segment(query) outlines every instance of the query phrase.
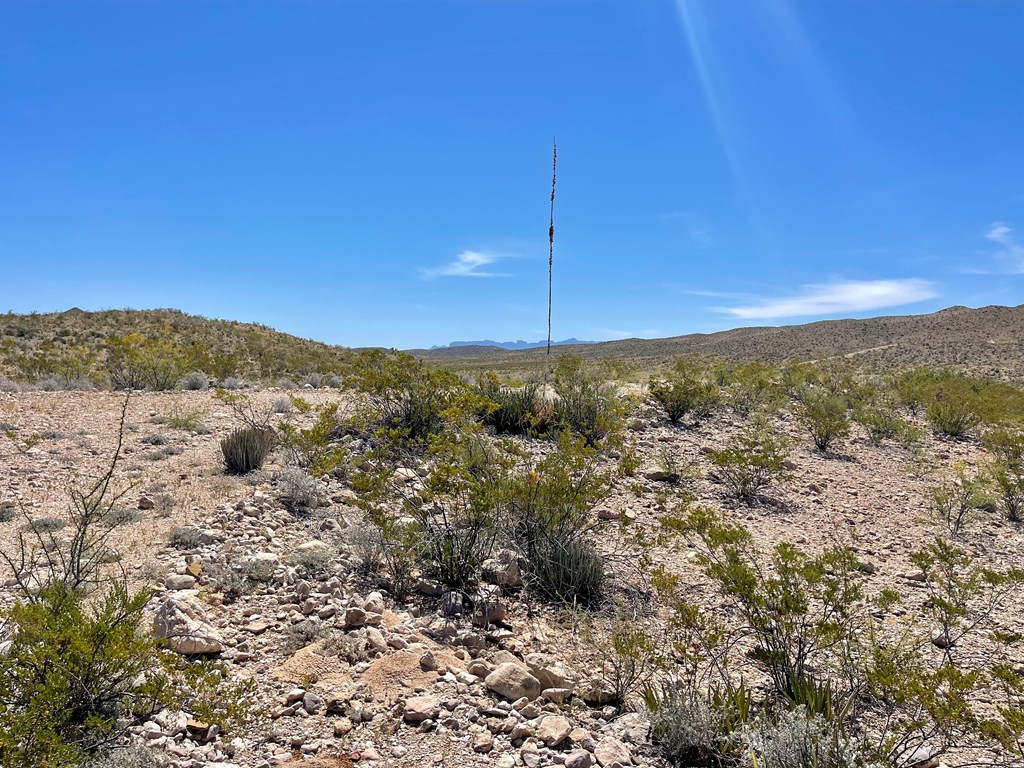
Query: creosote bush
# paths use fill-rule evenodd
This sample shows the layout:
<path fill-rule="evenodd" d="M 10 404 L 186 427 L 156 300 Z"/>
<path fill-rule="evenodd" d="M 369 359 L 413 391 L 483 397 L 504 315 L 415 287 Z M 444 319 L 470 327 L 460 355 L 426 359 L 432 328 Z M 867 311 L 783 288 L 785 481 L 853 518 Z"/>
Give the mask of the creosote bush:
<path fill-rule="evenodd" d="M 430 368 L 408 353 L 373 349 L 360 352 L 353 361 L 353 371 L 348 381 L 362 401 L 368 426 L 389 433 L 394 438 L 424 447 L 428 438 L 442 430 L 447 416 L 464 412 L 474 404 L 467 401 L 465 383 L 451 371 Z"/>
<path fill-rule="evenodd" d="M 970 405 L 962 401 L 943 397 L 932 402 L 928 407 L 926 413 L 926 418 L 934 434 L 957 438 L 965 437 L 969 432 L 981 422 L 981 418 L 971 409 Z"/>
<path fill-rule="evenodd" d="M 879 639 L 870 612 L 891 609 L 900 596 L 891 590 L 869 601 L 862 584 L 859 563 L 852 550 L 836 546 L 811 555 L 786 542 L 762 552 L 746 528 L 723 522 L 714 512 L 697 509 L 680 518 L 663 518 L 662 525 L 695 543 L 706 573 L 719 590 L 728 624 L 704 606 L 687 601 L 681 577 L 656 568 L 651 585 L 672 613 L 665 645 L 672 650 L 672 690 L 649 691 L 655 742 L 675 765 L 727 765 L 736 760 L 735 741 L 727 741 L 716 755 L 717 737 L 697 738 L 684 721 L 659 722 L 659 705 L 678 696 L 710 695 L 728 701 L 737 694 L 737 676 L 747 681 L 754 672 L 768 684 L 768 694 L 750 702 L 749 714 L 726 730 L 742 741 L 739 755 L 753 756 L 759 765 L 891 766 L 907 768 L 920 759 L 913 754 L 924 743 L 941 753 L 952 747 L 989 745 L 1019 759 L 1024 741 L 1024 680 L 1004 666 L 997 653 L 992 660 L 982 659 L 967 645 L 974 634 L 998 640 L 992 613 L 1020 590 L 1024 569 L 993 570 L 976 564 L 964 548 L 939 538 L 911 556 L 924 575 L 927 592 L 925 636 Z M 984 682 L 1006 680 L 1002 706 L 989 707 Z M 677 707 L 679 718 L 694 718 L 692 706 Z M 942 649 L 940 660 L 923 647 Z M 744 709 L 729 701 L 726 713 Z"/>
<path fill-rule="evenodd" d="M 717 474 L 737 498 L 748 501 L 756 498 L 768 484 L 788 480 L 789 474 L 786 468 L 787 446 L 784 439 L 776 436 L 766 424 L 757 424 L 738 435 L 729 447 L 712 451 L 708 454 Z"/>
<path fill-rule="evenodd" d="M 816 448 L 823 453 L 828 453 L 836 441 L 847 436 L 850 430 L 850 421 L 847 414 L 847 402 L 842 398 L 818 388 L 805 390 L 802 396 L 802 407 L 801 416 L 804 424 L 810 433 Z"/>
<path fill-rule="evenodd" d="M 233 474 L 245 474 L 260 469 L 275 446 L 276 440 L 271 430 L 246 427 L 234 431 L 221 440 L 221 447 L 224 458 L 226 471 Z"/>
<path fill-rule="evenodd" d="M 1013 522 L 1024 522 L 1024 433 L 1010 430 L 997 430 L 986 436 L 986 446 L 993 456 L 989 472 L 992 484 L 996 490 L 1001 508 L 1008 519 Z"/>
<path fill-rule="evenodd" d="M 651 397 L 664 409 L 667 417 L 671 423 L 677 424 L 690 414 L 697 420 L 707 417 L 718 404 L 721 396 L 718 387 L 713 383 L 702 379 L 685 361 L 681 360 L 667 377 L 651 379 L 648 386 Z"/>
<path fill-rule="evenodd" d="M 556 434 L 565 430 L 582 437 L 590 445 L 596 445 L 618 429 L 621 421 L 622 406 L 615 395 L 614 387 L 606 383 L 591 371 L 586 370 L 581 359 L 569 353 L 564 353 L 559 358 L 554 369 L 554 386 L 556 397 L 551 405 L 552 431 Z"/>

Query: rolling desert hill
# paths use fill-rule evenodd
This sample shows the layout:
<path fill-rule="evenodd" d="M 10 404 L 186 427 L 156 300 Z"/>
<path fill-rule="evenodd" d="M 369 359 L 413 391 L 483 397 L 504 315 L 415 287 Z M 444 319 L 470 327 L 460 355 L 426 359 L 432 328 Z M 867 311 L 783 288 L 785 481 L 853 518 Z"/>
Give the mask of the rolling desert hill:
<path fill-rule="evenodd" d="M 932 314 L 821 321 L 802 325 L 739 328 L 710 334 L 693 334 L 661 339 L 636 339 L 558 346 L 558 355 L 568 351 L 588 360 L 616 359 L 641 368 L 657 368 L 677 357 L 691 355 L 740 363 L 754 361 L 776 364 L 792 360 L 817 360 L 845 357 L 869 368 L 883 369 L 908 365 L 951 366 L 979 375 L 1024 381 L 1024 305 L 1014 307 L 990 306 L 981 308 L 953 307 Z M 216 377 L 241 376 L 265 381 L 284 376 L 343 372 L 352 358 L 350 349 L 282 333 L 264 325 L 206 318 L 170 309 L 85 311 L 73 309 L 61 313 L 0 315 L 0 375 L 26 380 L 38 380 L 79 360 L 93 373 L 102 367 L 110 338 L 137 332 L 149 338 L 167 340 L 186 357 L 189 369 L 201 369 Z M 410 352 L 436 364 L 464 371 L 496 370 L 512 373 L 536 372 L 543 366 L 544 348 L 508 350 L 492 346 L 465 345 Z"/>
<path fill-rule="evenodd" d="M 758 361 L 776 364 L 791 360 L 816 360 L 845 357 L 871 368 L 886 368 L 910 365 L 952 366 L 981 375 L 1019 380 L 1024 378 L 1024 304 L 1015 307 L 991 306 L 976 309 L 955 306 L 932 314 L 821 321 L 802 325 L 740 328 L 709 334 L 693 334 L 661 339 L 630 339 L 586 345 L 559 347 L 559 352 L 569 351 L 585 359 L 616 358 L 644 367 L 657 366 L 676 356 L 693 355 L 736 362 Z M 492 347 L 459 347 L 435 350 L 418 350 L 414 353 L 454 368 L 471 369 L 531 370 L 542 365 L 544 349 L 507 351 Z"/>
<path fill-rule="evenodd" d="M 92 378 L 99 378 L 111 339 L 134 333 L 169 344 L 185 368 L 202 370 L 217 378 L 240 376 L 265 380 L 310 372 L 333 373 L 342 370 L 351 356 L 349 349 L 282 333 L 264 325 L 190 315 L 175 309 L 126 309 L 89 312 L 74 308 L 63 312 L 0 315 L 0 375 L 33 381 L 54 375 L 72 378 L 71 374 Z"/>

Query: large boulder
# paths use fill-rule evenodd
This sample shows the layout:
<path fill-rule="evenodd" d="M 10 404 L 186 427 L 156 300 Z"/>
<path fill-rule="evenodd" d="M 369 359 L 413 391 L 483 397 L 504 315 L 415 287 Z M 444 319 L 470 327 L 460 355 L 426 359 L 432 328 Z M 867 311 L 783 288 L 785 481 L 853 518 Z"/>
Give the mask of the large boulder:
<path fill-rule="evenodd" d="M 572 730 L 572 726 L 566 718 L 562 716 L 548 716 L 543 718 L 537 731 L 537 736 L 547 747 L 555 747 L 566 741 L 569 737 Z"/>
<path fill-rule="evenodd" d="M 429 719 L 436 719 L 440 713 L 440 699 L 435 696 L 425 695 L 409 698 L 405 704 L 403 714 L 405 720 L 410 723 L 417 724 Z"/>
<path fill-rule="evenodd" d="M 493 692 L 507 699 L 514 701 L 524 697 L 532 700 L 538 697 L 541 692 L 540 682 L 530 673 L 528 669 L 520 664 L 512 662 L 505 662 L 497 666 L 485 679 L 486 687 Z"/>
<path fill-rule="evenodd" d="M 166 640 L 170 648 L 184 655 L 216 654 L 223 650 L 223 640 L 216 628 L 211 624 L 205 610 L 194 597 L 187 594 L 177 594 L 168 598 L 159 608 L 154 619 L 153 628 L 155 638 Z"/>
<path fill-rule="evenodd" d="M 546 654 L 538 653 L 529 653 L 524 660 L 530 671 L 539 681 L 543 689 L 553 688 L 558 689 L 572 689 L 580 676 L 573 670 L 560 661 Z"/>
<path fill-rule="evenodd" d="M 622 742 L 610 736 L 605 736 L 598 744 L 593 751 L 599 765 L 603 768 L 615 768 L 619 766 L 627 766 L 632 764 L 631 754 L 627 746 Z"/>
<path fill-rule="evenodd" d="M 482 573 L 484 580 L 502 587 L 515 588 L 522 587 L 524 583 L 518 555 L 510 550 L 499 550 L 495 557 L 484 561 L 482 565 Z"/>

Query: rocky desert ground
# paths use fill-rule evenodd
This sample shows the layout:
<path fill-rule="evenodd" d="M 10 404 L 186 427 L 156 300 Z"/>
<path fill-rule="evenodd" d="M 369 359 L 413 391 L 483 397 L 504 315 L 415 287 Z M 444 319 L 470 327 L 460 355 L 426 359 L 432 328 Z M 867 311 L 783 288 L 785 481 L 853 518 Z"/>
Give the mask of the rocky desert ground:
<path fill-rule="evenodd" d="M 369 527 L 350 478 L 330 476 L 314 481 L 320 503 L 301 509 L 282 496 L 287 455 L 276 451 L 260 471 L 244 476 L 226 474 L 219 440 L 240 425 L 230 407 L 207 391 L 133 394 L 129 401 L 117 478 L 125 520 L 108 542 L 134 587 L 152 589 L 147 621 L 181 653 L 222 660 L 232 680 L 252 680 L 253 719 L 243 728 L 223 732 L 188 711 L 158 710 L 130 727 L 131 740 L 177 768 L 266 768 L 270 766 L 565 766 L 569 768 L 670 765 L 652 742 L 649 716 L 635 691 L 621 707 L 611 702 L 609 656 L 596 639 L 612 620 L 609 608 L 576 612 L 538 600 L 524 584 L 516 556 L 496 549 L 484 565 L 482 585 L 472 604 L 454 603 L 445 587 L 423 576 L 409 596 L 395 596 L 383 574 L 366 569 Z M 923 575 L 911 556 L 947 528 L 933 512 L 930 491 L 959 468 L 971 475 L 990 461 L 977 433 L 966 439 L 939 438 L 925 427 L 914 449 L 887 439 L 875 445 L 859 425 L 828 454 L 817 450 L 794 414 L 784 410 L 772 417 L 771 432 L 789 439 L 786 482 L 775 482 L 754 501 L 737 500 L 708 457 L 746 429 L 749 419 L 724 406 L 692 425 L 672 425 L 640 384 L 620 386 L 619 396 L 630 398 L 617 445 L 594 459 L 614 483 L 592 512 L 591 540 L 605 557 L 615 589 L 629 593 L 629 617 L 661 652 L 668 650 L 669 612 L 650 589 L 650 573 L 659 570 L 678 576 L 678 591 L 708 615 L 735 622 L 735 610 L 707 578 L 693 535 L 665 536 L 666 525 L 681 509 L 708 508 L 747 528 L 762 551 L 787 541 L 812 554 L 840 544 L 857 555 L 860 585 L 870 599 L 892 590 L 900 597 L 872 612 L 872 627 L 881 637 L 910 638 L 931 658 L 941 657 Z M 124 394 L 115 392 L 0 392 L 0 419 L 9 436 L 0 442 L 0 544 L 9 548 L 28 521 L 62 517 L 69 489 L 103 473 L 114 449 Z M 1001 596 L 964 649 L 966 663 L 998 656 L 1019 671 L 1024 660 L 1020 634 L 1024 604 L 1018 591 Z M 975 511 L 960 541 L 977 560 L 996 570 L 1020 566 L 1024 545 L 1023 528 L 989 505 Z M 908 765 L 1014 764 L 1001 747 L 966 744 L 933 756 L 927 744 Z M 252 402 L 268 410 L 293 393 L 318 406 L 352 399 L 344 390 L 251 391 Z M 399 467 L 392 480 L 416 493 L 430 471 L 426 466 Z M 247 587 L 226 595 L 224 573 L 244 565 L 251 578 Z M 528 452 L 549 453 L 552 441 L 517 438 Z M 5 573 L 4 604 L 16 599 L 15 582 Z M 998 694 L 982 692 L 980 707 L 999 707 Z M 275 416 L 307 424 L 312 416 L 292 413 Z M 755 690 L 765 682 L 750 675 Z"/>

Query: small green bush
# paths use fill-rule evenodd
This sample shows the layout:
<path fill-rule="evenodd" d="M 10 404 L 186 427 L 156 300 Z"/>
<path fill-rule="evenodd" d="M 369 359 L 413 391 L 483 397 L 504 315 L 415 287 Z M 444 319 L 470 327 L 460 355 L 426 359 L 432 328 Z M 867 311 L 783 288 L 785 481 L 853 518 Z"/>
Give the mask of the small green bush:
<path fill-rule="evenodd" d="M 1002 509 L 1007 518 L 1014 523 L 1024 521 L 1024 433 L 1010 430 L 997 430 L 986 437 L 986 446 L 994 457 L 988 473 L 997 492 Z"/>
<path fill-rule="evenodd" d="M 958 537 L 977 512 L 986 505 L 987 499 L 985 492 L 985 478 L 980 476 L 970 477 L 961 463 L 955 466 L 955 473 L 952 478 L 930 490 L 929 497 L 930 506 L 933 513 L 946 527 L 951 537 Z"/>
<path fill-rule="evenodd" d="M 850 430 L 850 423 L 847 413 L 847 403 L 841 398 L 818 389 L 808 389 L 802 397 L 803 405 L 801 415 L 803 423 L 808 430 L 817 449 L 823 453 L 827 453 L 836 441 L 847 436 Z"/>
<path fill-rule="evenodd" d="M 532 432 L 542 432 L 547 425 L 540 423 L 538 406 L 539 384 L 532 381 L 521 387 L 513 387 L 502 384 L 495 374 L 489 373 L 481 377 L 476 390 L 486 401 L 480 418 L 484 424 L 493 427 L 498 433 L 521 434 Z"/>
<path fill-rule="evenodd" d="M 708 455 L 718 475 L 736 497 L 743 500 L 755 499 L 762 489 L 769 484 L 787 479 L 789 475 L 785 465 L 787 454 L 785 441 L 772 433 L 765 425 L 743 431 L 730 447 L 712 451 Z"/>
<path fill-rule="evenodd" d="M 584 438 L 589 445 L 596 445 L 620 427 L 622 407 L 615 397 L 614 387 L 600 380 L 592 373 L 585 370 L 581 359 L 569 353 L 559 356 L 554 373 L 554 386 L 557 397 L 552 404 L 553 432 L 567 431 Z"/>
<path fill-rule="evenodd" d="M 221 446 L 227 472 L 234 474 L 245 474 L 260 469 L 273 449 L 276 441 L 274 433 L 269 430 L 247 427 L 236 430 L 222 440 Z"/>
<path fill-rule="evenodd" d="M 198 548 L 201 544 L 202 531 L 192 527 L 178 527 L 172 531 L 169 538 L 169 542 L 172 547 L 179 550 L 192 550 Z"/>
<path fill-rule="evenodd" d="M 690 413 L 699 420 L 708 416 L 720 401 L 720 393 L 718 387 L 710 382 L 704 381 L 687 372 L 677 371 L 665 379 L 652 378 L 649 384 L 649 390 L 652 397 L 665 411 L 670 423 L 677 424 Z"/>
<path fill-rule="evenodd" d="M 4 523 L 12 521 L 15 517 L 17 513 L 16 507 L 12 506 L 0 506 L 0 523 Z"/>
<path fill-rule="evenodd" d="M 957 438 L 962 438 L 981 422 L 981 418 L 977 415 L 968 403 L 950 398 L 944 397 L 933 402 L 927 407 L 926 418 L 934 433 L 940 435 Z"/>

